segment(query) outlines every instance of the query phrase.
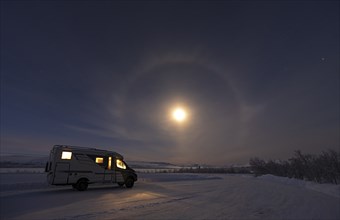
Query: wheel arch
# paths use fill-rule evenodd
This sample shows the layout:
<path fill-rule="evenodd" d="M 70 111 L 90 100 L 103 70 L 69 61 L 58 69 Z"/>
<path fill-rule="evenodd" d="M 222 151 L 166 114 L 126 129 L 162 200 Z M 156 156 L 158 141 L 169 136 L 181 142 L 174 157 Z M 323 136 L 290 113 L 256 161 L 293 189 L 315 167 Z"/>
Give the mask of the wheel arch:
<path fill-rule="evenodd" d="M 77 183 L 81 181 L 87 181 L 85 182 L 90 183 L 90 180 L 86 177 L 80 177 L 77 181 Z"/>

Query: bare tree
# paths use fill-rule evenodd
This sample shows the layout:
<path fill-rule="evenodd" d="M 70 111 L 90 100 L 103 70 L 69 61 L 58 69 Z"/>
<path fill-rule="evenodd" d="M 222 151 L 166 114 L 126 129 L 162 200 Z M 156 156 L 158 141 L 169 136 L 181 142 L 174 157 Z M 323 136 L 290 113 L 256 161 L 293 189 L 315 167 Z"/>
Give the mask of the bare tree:
<path fill-rule="evenodd" d="M 276 161 L 270 160 L 267 162 L 263 160 L 256 157 L 250 159 L 250 163 L 251 169 L 256 176 L 267 174 L 271 174 L 274 175 L 313 181 L 320 183 L 331 183 L 338 184 L 340 181 L 340 153 L 333 150 L 324 151 L 321 155 L 303 154 L 300 150 L 294 151 L 294 156 L 286 161 Z"/>

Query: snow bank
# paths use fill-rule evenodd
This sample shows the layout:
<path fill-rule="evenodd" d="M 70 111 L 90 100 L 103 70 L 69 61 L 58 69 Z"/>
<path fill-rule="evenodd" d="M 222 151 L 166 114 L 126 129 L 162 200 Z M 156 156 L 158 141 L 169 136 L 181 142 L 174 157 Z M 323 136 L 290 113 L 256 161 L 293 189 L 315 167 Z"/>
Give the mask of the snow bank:
<path fill-rule="evenodd" d="M 139 176 L 140 176 L 138 181 L 151 182 L 162 182 L 179 181 L 183 181 L 202 180 L 207 180 L 222 179 L 222 177 L 210 174 L 190 174 L 172 173 L 157 173 L 153 174 L 139 174 Z"/>
<path fill-rule="evenodd" d="M 148 219 L 152 220 L 167 219 L 228 219 L 267 220 L 280 219 L 291 220 L 330 219 L 335 220 L 340 218 L 340 198 L 326 195 L 309 190 L 312 189 L 318 191 L 318 186 L 322 187 L 323 193 L 328 184 L 316 184 L 298 180 L 267 175 L 256 178 L 249 175 L 209 174 L 150 174 L 139 174 L 139 179 L 133 189 L 122 188 L 115 184 L 107 186 L 90 186 L 88 191 L 81 192 L 74 190 L 69 186 L 46 186 L 46 174 L 7 173 L 9 174 L 0 174 L 0 204 L 1 208 L 0 219 L 79 219 L 83 220 L 106 219 Z"/>
<path fill-rule="evenodd" d="M 280 177 L 269 174 L 267 174 L 257 177 L 258 178 L 264 180 L 280 183 L 290 185 L 298 186 L 299 187 L 303 187 L 312 190 L 329 195 L 338 198 L 340 198 L 340 185 L 328 184 L 321 184 L 308 181 L 285 177 Z"/>
<path fill-rule="evenodd" d="M 0 192 L 11 191 L 34 190 L 39 189 L 66 188 L 71 186 L 52 186 L 47 184 L 46 177 L 46 173 L 0 173 Z M 184 174 L 174 173 L 168 174 L 164 173 L 138 173 L 138 182 L 163 182 L 186 181 L 191 181 L 212 180 L 221 179 L 223 178 L 212 174 Z"/>

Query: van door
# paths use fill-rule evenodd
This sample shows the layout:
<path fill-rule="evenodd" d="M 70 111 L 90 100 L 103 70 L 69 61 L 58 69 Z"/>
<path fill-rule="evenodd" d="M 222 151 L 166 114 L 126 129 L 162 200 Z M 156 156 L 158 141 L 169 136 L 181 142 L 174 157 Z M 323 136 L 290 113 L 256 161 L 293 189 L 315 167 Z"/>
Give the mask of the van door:
<path fill-rule="evenodd" d="M 115 174 L 113 163 L 112 165 L 113 159 L 112 161 L 112 156 L 109 156 L 108 159 L 108 161 L 106 169 L 105 168 L 104 182 L 115 182 L 115 177 L 114 172 Z"/>
<path fill-rule="evenodd" d="M 55 173 L 54 177 L 53 184 L 66 184 L 68 183 L 68 179 L 70 168 L 70 164 L 68 163 L 63 163 L 60 162 L 56 163 Z"/>
<path fill-rule="evenodd" d="M 122 160 L 117 158 L 115 161 L 115 172 L 116 170 L 115 181 L 118 183 L 124 183 L 125 181 L 123 176 L 122 171 L 126 169 L 126 165 L 125 164 Z"/>

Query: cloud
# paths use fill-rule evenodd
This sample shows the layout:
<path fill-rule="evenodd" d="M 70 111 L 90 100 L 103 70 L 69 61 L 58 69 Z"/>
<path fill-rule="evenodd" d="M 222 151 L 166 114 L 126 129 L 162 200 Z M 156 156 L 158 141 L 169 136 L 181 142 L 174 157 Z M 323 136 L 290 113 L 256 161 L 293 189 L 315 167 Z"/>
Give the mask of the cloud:
<path fill-rule="evenodd" d="M 203 56 L 198 49 L 191 52 L 181 53 L 174 51 L 163 53 L 156 53 L 143 57 L 141 64 L 131 69 L 125 80 L 119 83 L 113 82 L 111 86 L 98 87 L 96 94 L 101 94 L 98 98 L 98 103 L 96 116 L 86 120 L 87 124 L 79 125 L 64 125 L 71 130 L 111 139 L 113 141 L 123 141 L 134 150 L 136 146 L 148 146 L 149 151 L 157 150 L 161 156 L 172 155 L 172 159 L 184 158 L 191 160 L 212 161 L 216 162 L 217 157 L 221 163 L 227 157 L 228 151 L 236 149 L 246 142 L 248 134 L 248 127 L 257 114 L 264 109 L 264 105 L 259 104 L 255 106 L 247 103 L 233 80 L 232 73 L 228 72 L 227 68 L 212 62 L 207 54 Z M 185 126 L 180 127 L 168 118 L 170 109 L 179 104 L 187 106 L 192 115 Z"/>

